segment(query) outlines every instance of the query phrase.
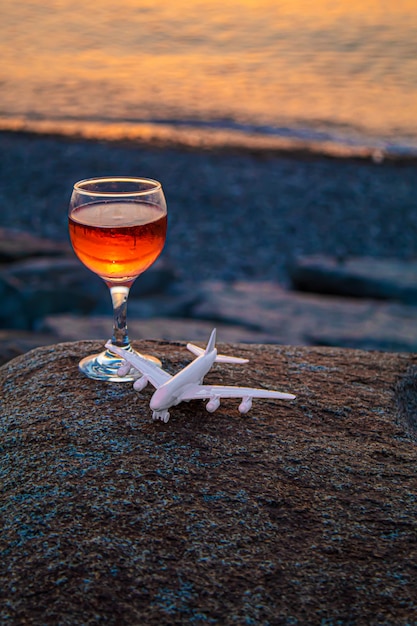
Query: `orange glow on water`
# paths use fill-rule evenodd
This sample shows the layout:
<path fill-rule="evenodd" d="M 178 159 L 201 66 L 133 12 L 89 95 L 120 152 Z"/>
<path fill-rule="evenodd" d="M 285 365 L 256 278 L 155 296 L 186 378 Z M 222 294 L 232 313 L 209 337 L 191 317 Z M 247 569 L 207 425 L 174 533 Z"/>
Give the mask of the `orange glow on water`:
<path fill-rule="evenodd" d="M 117 7 L 109 0 L 88 0 L 74 4 L 74 0 L 50 0 L 44 3 L 11 3 L 3 10 L 0 77 L 3 87 L 0 97 L 0 111 L 4 118 L 59 120 L 87 123 L 181 119 L 230 119 L 244 123 L 279 125 L 314 122 L 351 126 L 379 134 L 387 130 L 406 134 L 416 129 L 417 91 L 415 80 L 417 73 L 417 5 L 415 0 L 386 1 L 382 0 L 280 0 L 199 0 L 153 1 L 121 0 Z"/>

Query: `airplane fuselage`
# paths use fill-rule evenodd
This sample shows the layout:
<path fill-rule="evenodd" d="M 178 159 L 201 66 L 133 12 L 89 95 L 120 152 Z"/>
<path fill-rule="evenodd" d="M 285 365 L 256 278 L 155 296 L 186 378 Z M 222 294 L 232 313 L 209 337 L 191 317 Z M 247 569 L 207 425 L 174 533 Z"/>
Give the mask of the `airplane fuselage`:
<path fill-rule="evenodd" d="M 205 350 L 193 344 L 189 343 L 186 348 L 198 357 L 177 374 L 172 375 L 150 362 L 140 354 L 127 351 L 112 345 L 110 341 L 106 345 L 107 349 L 114 352 L 124 360 L 118 372 L 122 376 L 132 369 L 142 374 L 134 381 L 133 388 L 137 391 L 142 391 L 149 381 L 155 389 L 150 401 L 150 407 L 153 413 L 153 419 L 168 422 L 170 416 L 168 409 L 184 401 L 197 400 L 207 400 L 206 410 L 211 413 L 215 412 L 219 407 L 222 398 L 242 398 L 238 408 L 241 414 L 247 413 L 251 408 L 253 398 L 278 399 L 292 400 L 296 397 L 292 394 L 284 393 L 273 390 L 259 389 L 249 387 L 203 384 L 203 379 L 215 362 L 230 363 L 248 363 L 247 359 L 218 354 L 215 345 L 217 329 L 213 329 Z"/>
<path fill-rule="evenodd" d="M 165 383 L 154 392 L 150 402 L 150 408 L 154 411 L 164 411 L 173 406 L 179 404 L 182 400 L 182 395 L 186 388 L 197 384 L 201 384 L 204 377 L 212 367 L 217 355 L 217 349 L 213 349 L 208 353 L 204 353 L 198 357 L 170 380 Z"/>

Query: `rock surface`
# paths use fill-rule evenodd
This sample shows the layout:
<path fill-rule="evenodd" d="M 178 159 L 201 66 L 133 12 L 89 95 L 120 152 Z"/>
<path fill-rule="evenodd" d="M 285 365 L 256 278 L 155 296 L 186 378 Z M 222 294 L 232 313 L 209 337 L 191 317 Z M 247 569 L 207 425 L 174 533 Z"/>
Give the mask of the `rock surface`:
<path fill-rule="evenodd" d="M 177 307 L 173 317 L 161 317 L 161 311 L 166 312 L 169 305 L 159 306 L 160 301 L 147 298 L 135 301 L 129 309 L 129 331 L 132 338 L 142 339 L 191 340 L 207 338 L 213 326 L 217 326 L 219 339 L 228 342 L 263 343 L 276 343 L 296 345 L 325 345 L 354 348 L 417 352 L 417 308 L 390 302 L 308 294 L 288 291 L 273 283 L 249 283 L 243 282 L 232 284 L 210 281 L 201 284 L 196 302 L 187 308 L 187 319 Z M 111 316 L 80 316 L 63 314 L 46 317 L 40 327 L 44 333 L 48 331 L 62 341 L 93 338 L 107 339 L 111 332 Z M 147 312 L 148 316 L 141 320 L 141 311 Z M 175 297 L 170 307 L 175 308 Z"/>
<path fill-rule="evenodd" d="M 68 243 L 58 243 L 32 236 L 28 233 L 2 228 L 0 232 L 0 300 L 3 304 L 0 308 L 0 328 L 36 330 L 44 316 L 68 312 L 81 314 L 104 313 L 110 310 L 110 298 L 108 290 L 103 281 L 94 275 L 79 262 Z M 138 278 L 135 284 L 135 293 L 136 297 L 168 292 L 175 280 L 175 273 L 165 264 L 159 261 L 147 272 Z M 173 310 L 166 305 L 168 315 Z M 181 306 L 178 299 L 176 311 Z"/>
<path fill-rule="evenodd" d="M 54 256 L 61 256 L 68 252 L 68 245 L 61 241 L 55 241 L 48 238 L 39 237 L 28 232 L 17 229 L 0 227 L 0 263 L 19 261 L 27 258 L 43 256 L 45 257 Z"/>
<path fill-rule="evenodd" d="M 417 452 L 414 413 L 416 393 L 414 355 L 319 348 L 255 345 L 219 345 L 220 351 L 250 358 L 248 366 L 218 365 L 207 375 L 207 382 L 261 384 L 297 393 L 295 402 L 256 402 L 248 416 L 240 417 L 235 401 L 224 401 L 215 414 L 208 414 L 198 401 L 173 408 L 169 424 L 153 423 L 149 411 L 150 388 L 138 395 L 129 384 L 103 384 L 83 378 L 76 368 L 80 357 L 101 347 L 98 342 L 84 341 L 36 349 L 0 367 L 1 463 L 2 467 L 0 601 L 1 623 L 32 624 L 257 624 L 309 624 L 402 625 L 414 623 L 417 608 L 416 531 Z M 135 347 L 162 357 L 164 366 L 173 373 L 192 358 L 182 343 L 141 342 Z"/>
<path fill-rule="evenodd" d="M 406 262 L 395 259 L 360 258 L 356 257 L 339 260 L 331 257 L 313 256 L 311 257 L 301 257 L 295 260 L 290 270 L 290 277 L 293 287 L 297 290 L 311 292 L 318 294 L 331 294 L 364 298 L 372 298 L 394 300 L 413 305 L 417 305 L 417 262 L 413 261 Z"/>
<path fill-rule="evenodd" d="M 253 332 L 260 332 L 269 337 L 269 342 L 297 345 L 324 345 L 365 349 L 374 349 L 394 351 L 417 351 L 417 308 L 390 302 L 381 302 L 369 299 L 362 299 L 291 292 L 273 283 L 251 283 L 241 282 L 230 285 L 214 281 L 203 284 L 204 296 L 193 309 L 193 315 L 197 318 L 226 322 L 244 327 Z"/>
<path fill-rule="evenodd" d="M 192 340 L 205 339 L 214 325 L 218 327 L 220 340 L 229 342 L 281 343 L 295 345 L 324 345 L 365 349 L 417 352 L 417 307 L 413 305 L 417 290 L 414 280 L 417 276 L 416 265 L 411 262 L 370 259 L 347 259 L 342 263 L 327 257 L 300 258 L 293 271 L 294 283 L 302 289 L 316 290 L 309 294 L 286 289 L 274 282 L 226 281 L 202 281 L 191 283 L 178 280 L 176 269 L 161 259 L 135 282 L 129 300 L 128 315 L 130 336 L 137 339 Z M 38 345 L 78 339 L 99 338 L 104 342 L 111 334 L 110 298 L 107 287 L 75 258 L 68 244 L 50 241 L 12 230 L 0 229 L 0 302 L 0 364 L 5 362 L 20 349 L 22 353 Z M 334 295 L 321 295 L 330 291 Z"/>
<path fill-rule="evenodd" d="M 129 331 L 131 338 L 136 340 L 157 339 L 176 341 L 206 341 L 215 325 L 217 329 L 217 335 L 221 341 L 239 343 L 271 343 L 273 338 L 271 334 L 254 331 L 237 324 L 214 323 L 208 320 L 184 319 L 154 317 L 150 319 L 143 319 L 131 318 L 129 322 Z M 99 338 L 104 341 L 110 337 L 112 321 L 109 316 L 103 316 L 83 317 L 71 315 L 61 315 L 59 316 L 50 316 L 44 320 L 44 336 L 52 332 L 50 336 L 59 338 L 59 341 L 72 341 Z"/>

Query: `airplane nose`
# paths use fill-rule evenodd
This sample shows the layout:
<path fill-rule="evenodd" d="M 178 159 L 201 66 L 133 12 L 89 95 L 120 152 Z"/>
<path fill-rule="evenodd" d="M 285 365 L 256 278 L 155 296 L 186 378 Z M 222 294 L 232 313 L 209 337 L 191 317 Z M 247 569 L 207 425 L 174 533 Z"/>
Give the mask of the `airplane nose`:
<path fill-rule="evenodd" d="M 159 393 L 160 390 L 156 390 L 152 396 L 150 402 L 150 408 L 155 411 L 162 410 L 160 409 L 165 408 L 162 405 L 163 398 L 164 400 L 163 394 Z"/>

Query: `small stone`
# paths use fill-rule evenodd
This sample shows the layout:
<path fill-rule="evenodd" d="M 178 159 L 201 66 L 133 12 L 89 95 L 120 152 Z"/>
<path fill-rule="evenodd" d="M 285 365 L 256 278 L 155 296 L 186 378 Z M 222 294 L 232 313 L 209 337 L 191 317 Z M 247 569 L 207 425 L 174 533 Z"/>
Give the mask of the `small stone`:
<path fill-rule="evenodd" d="M 240 282 L 229 284 L 218 281 L 209 281 L 201 285 L 201 300 L 192 311 L 193 316 L 201 319 L 220 320 L 271 336 L 276 343 L 299 345 L 324 345 L 366 349 L 381 349 L 389 351 L 417 352 L 417 308 L 396 303 L 356 298 L 293 292 L 286 290 L 274 283 L 256 283 Z"/>
<path fill-rule="evenodd" d="M 71 249 L 69 243 L 38 237 L 26 231 L 8 228 L 0 228 L 0 263 L 16 261 L 31 257 L 46 256 L 61 256 L 70 253 Z"/>
<path fill-rule="evenodd" d="M 0 366 L 12 359 L 40 346 L 54 344 L 60 341 L 59 336 L 53 334 L 48 332 L 44 333 L 10 329 L 4 330 L 0 330 Z"/>
<path fill-rule="evenodd" d="M 363 298 L 372 298 L 399 301 L 406 304 L 417 305 L 417 262 L 365 257 L 357 257 L 340 260 L 331 257 L 313 256 L 311 257 L 300 257 L 293 263 L 290 269 L 290 278 L 294 289 L 319 294 L 329 294 Z"/>
<path fill-rule="evenodd" d="M 105 285 L 73 258 L 58 258 L 40 257 L 14 263 L 3 268 L 0 272 L 0 294 L 7 302 L 7 307 L 0 310 L 0 326 L 15 328 L 33 329 L 38 320 L 49 314 L 64 312 L 69 310 L 75 312 L 86 313 L 102 309 L 110 304 L 110 299 Z"/>

